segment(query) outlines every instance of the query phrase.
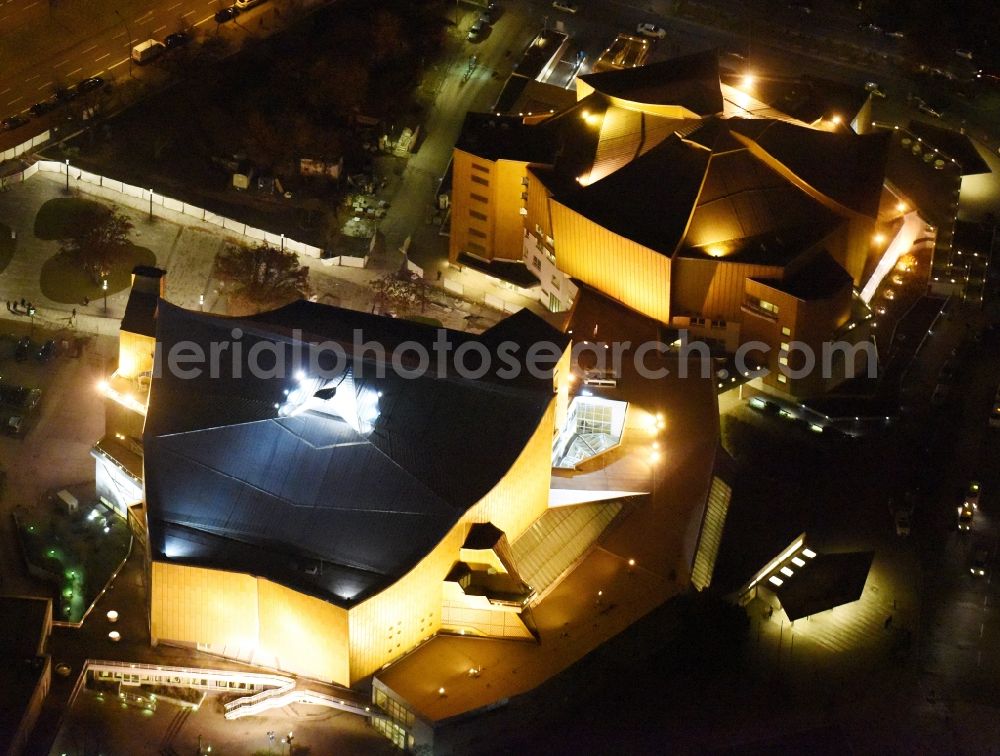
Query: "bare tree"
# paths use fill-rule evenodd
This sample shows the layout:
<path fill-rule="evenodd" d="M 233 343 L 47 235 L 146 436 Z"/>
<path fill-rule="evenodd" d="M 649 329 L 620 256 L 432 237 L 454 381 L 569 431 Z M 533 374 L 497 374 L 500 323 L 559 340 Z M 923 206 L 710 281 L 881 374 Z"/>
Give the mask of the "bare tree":
<path fill-rule="evenodd" d="M 231 313 L 234 309 L 242 312 L 257 311 L 279 306 L 308 295 L 310 291 L 308 279 L 310 269 L 301 265 L 296 254 L 288 250 L 281 250 L 262 243 L 251 247 L 233 246 L 216 260 L 215 275 L 227 289 Z"/>
<path fill-rule="evenodd" d="M 76 258 L 94 282 L 98 284 L 109 276 L 113 266 L 122 256 L 129 244 L 128 235 L 133 226 L 127 217 L 116 210 L 103 208 L 92 215 L 84 216 L 79 227 L 72 236 L 62 241 L 60 246 L 61 252 Z"/>

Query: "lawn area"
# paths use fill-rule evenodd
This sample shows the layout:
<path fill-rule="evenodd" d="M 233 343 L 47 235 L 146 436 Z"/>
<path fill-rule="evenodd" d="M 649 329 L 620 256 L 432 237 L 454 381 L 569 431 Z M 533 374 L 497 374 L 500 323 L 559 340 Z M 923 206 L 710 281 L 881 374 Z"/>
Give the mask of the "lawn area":
<path fill-rule="evenodd" d="M 93 302 L 105 295 L 100 285 L 94 282 L 75 258 L 59 252 L 44 263 L 40 277 L 41 292 L 49 299 L 64 304 L 80 304 L 87 298 Z M 147 248 L 129 244 L 122 252 L 121 256 L 113 266 L 108 281 L 108 294 L 113 294 L 126 289 L 131 285 L 131 273 L 135 266 L 155 266 L 156 262 L 155 254 Z"/>
<path fill-rule="evenodd" d="M 47 240 L 57 240 L 69 238 L 87 226 L 87 222 L 107 211 L 107 207 L 97 202 L 78 198 L 55 198 L 42 205 L 35 218 L 34 234 L 37 238 Z"/>
<path fill-rule="evenodd" d="M 53 619 L 78 623 L 128 554 L 131 542 L 131 535 L 127 523 L 104 505 L 81 499 L 77 512 L 70 513 L 54 496 L 48 502 L 29 512 L 20 509 L 14 513 L 17 532 L 31 574 L 51 584 L 57 593 L 54 599 Z"/>
<path fill-rule="evenodd" d="M 16 239 L 11 239 L 11 228 L 0 222 L 0 274 L 4 271 L 9 264 L 13 256 L 16 249 Z"/>

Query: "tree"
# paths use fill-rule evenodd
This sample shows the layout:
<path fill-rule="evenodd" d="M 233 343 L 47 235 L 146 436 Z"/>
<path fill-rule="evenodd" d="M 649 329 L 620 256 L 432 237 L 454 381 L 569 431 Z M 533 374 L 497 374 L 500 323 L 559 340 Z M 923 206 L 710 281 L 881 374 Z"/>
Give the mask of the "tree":
<path fill-rule="evenodd" d="M 115 262 L 119 260 L 129 245 L 128 234 L 133 225 L 126 216 L 114 209 L 102 209 L 94 214 L 81 217 L 80 223 L 71 236 L 61 242 L 61 252 L 76 258 L 94 282 L 99 284 L 108 277 Z"/>
<path fill-rule="evenodd" d="M 288 250 L 281 250 L 262 243 L 251 247 L 233 246 L 217 259 L 215 275 L 229 289 L 230 311 L 257 311 L 279 306 L 308 295 L 310 291 L 308 279 L 310 269 L 301 265 L 296 254 Z"/>

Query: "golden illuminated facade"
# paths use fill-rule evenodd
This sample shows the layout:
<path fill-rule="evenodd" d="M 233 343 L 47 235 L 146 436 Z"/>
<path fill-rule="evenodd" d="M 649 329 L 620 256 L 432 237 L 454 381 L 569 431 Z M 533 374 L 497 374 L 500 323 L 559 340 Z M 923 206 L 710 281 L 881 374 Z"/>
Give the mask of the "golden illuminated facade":
<path fill-rule="evenodd" d="M 577 78 L 577 102 L 544 120 L 470 114 L 455 150 L 450 258 L 454 265 L 474 264 L 476 260 L 520 260 L 538 280 L 537 298 L 554 312 L 570 309 L 582 282 L 641 313 L 731 353 L 748 340 L 764 340 L 773 351 L 767 362 L 776 362 L 785 343 L 799 340 L 812 346 L 839 333 L 850 319 L 853 294 L 872 274 L 881 249 L 875 241 L 880 224 L 893 220 L 879 214 L 884 198 L 885 137 L 855 133 L 846 125 L 862 118 L 871 99 L 863 93 L 854 99 L 835 88 L 829 102 L 817 100 L 818 83 L 800 84 L 793 117 L 754 97 L 777 99 L 788 93 L 770 82 L 744 91 L 721 80 L 714 52 L 633 69 L 593 74 Z M 764 382 L 772 390 L 799 395 L 818 390 L 815 381 L 772 377 Z M 473 198 L 488 172 L 494 192 L 486 202 Z M 498 166 L 510 166 L 506 180 L 497 182 Z M 781 310 L 780 319 L 770 317 L 768 303 Z"/>

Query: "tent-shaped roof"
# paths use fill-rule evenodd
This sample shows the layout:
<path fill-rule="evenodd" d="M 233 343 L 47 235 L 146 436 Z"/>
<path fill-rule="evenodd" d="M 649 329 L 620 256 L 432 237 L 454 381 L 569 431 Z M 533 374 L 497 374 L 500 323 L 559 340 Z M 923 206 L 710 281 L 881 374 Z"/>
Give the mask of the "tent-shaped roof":
<path fill-rule="evenodd" d="M 969 136 L 951 129 L 939 127 L 924 121 L 911 120 L 908 125 L 908 130 L 945 154 L 950 158 L 954 158 L 961 167 L 963 176 L 987 173 L 992 172 L 989 166 L 982 158 Z"/>
<path fill-rule="evenodd" d="M 707 116 L 723 112 L 723 101 L 720 87 L 718 57 L 714 49 L 638 67 L 594 73 L 580 77 L 583 82 L 602 94 L 640 104 L 681 106 L 698 115 Z"/>
<path fill-rule="evenodd" d="M 777 596 L 785 613 L 791 621 L 818 613 L 856 600 L 861 597 L 874 556 L 874 551 L 845 553 L 819 554 L 796 572 L 792 577 L 785 579 L 781 586 L 772 589 Z"/>
<path fill-rule="evenodd" d="M 183 310 L 161 301 L 158 314 L 159 370 L 152 383 L 144 438 L 147 506 L 154 559 L 249 572 L 346 606 L 358 602 L 392 583 L 432 549 L 462 515 L 494 487 L 508 471 L 539 424 L 552 398 L 552 380 L 523 374 L 506 380 L 503 363 L 495 359 L 486 375 L 476 380 L 457 375 L 450 361 L 444 374 L 438 374 L 432 345 L 441 334 L 452 348 L 475 341 L 494 358 L 501 343 L 522 361 L 528 344 L 543 340 L 565 349 L 566 338 L 526 310 L 478 336 L 309 303 L 298 303 L 249 319 L 228 319 Z M 166 368 L 169 353 L 181 345 L 209 352 L 217 344 L 232 344 L 215 368 L 190 377 Z M 387 364 L 394 348 L 408 341 L 424 346 L 432 356 L 430 370 L 419 370 L 412 347 L 396 369 Z M 242 346 L 240 358 L 234 358 L 236 341 Z M 374 356 L 381 346 L 387 359 Z"/>

